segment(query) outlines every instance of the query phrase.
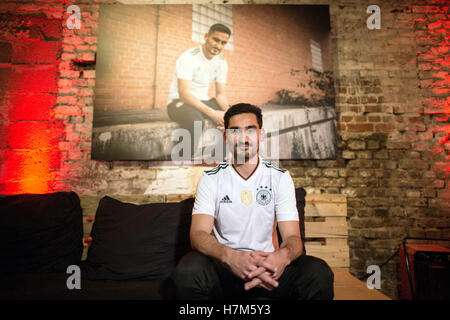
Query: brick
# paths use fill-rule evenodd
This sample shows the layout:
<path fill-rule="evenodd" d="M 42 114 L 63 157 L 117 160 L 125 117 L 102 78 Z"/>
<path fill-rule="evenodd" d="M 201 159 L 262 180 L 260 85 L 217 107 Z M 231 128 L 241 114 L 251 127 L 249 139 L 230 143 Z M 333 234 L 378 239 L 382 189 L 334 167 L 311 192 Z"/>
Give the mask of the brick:
<path fill-rule="evenodd" d="M 364 178 L 366 177 L 370 177 L 374 175 L 374 172 L 372 170 L 368 169 L 361 169 L 357 171 L 359 176 Z"/>
<path fill-rule="evenodd" d="M 0 97 L 3 97 L 9 89 L 10 87 L 10 78 L 13 71 L 12 67 L 7 65 L 5 66 L 0 65 Z"/>
<path fill-rule="evenodd" d="M 409 159 L 420 159 L 421 155 L 419 152 L 411 151 L 409 151 L 405 153 L 405 157 Z"/>
<path fill-rule="evenodd" d="M 356 158 L 359 159 L 371 159 L 372 157 L 372 152 L 370 151 L 357 151 L 356 154 Z"/>
<path fill-rule="evenodd" d="M 377 132 L 390 132 L 394 130 L 396 128 L 394 124 L 382 123 L 380 124 L 375 124 L 374 131 Z"/>
<path fill-rule="evenodd" d="M 390 154 L 390 159 L 393 160 L 398 160 L 396 161 L 406 158 L 406 152 L 403 150 L 392 150 L 388 153 Z"/>
<path fill-rule="evenodd" d="M 94 61 L 95 59 L 95 52 L 88 51 L 88 52 L 85 51 L 81 52 L 77 51 L 79 50 L 83 50 L 79 47 L 78 46 L 75 50 L 76 54 L 76 58 L 81 60 L 90 61 Z M 85 50 L 88 50 L 88 47 L 86 46 Z M 140 71 L 138 68 L 136 71 Z M 88 71 L 92 71 L 90 70 L 85 70 Z M 130 70 L 132 70 L 131 67 Z"/>
<path fill-rule="evenodd" d="M 372 217 L 373 215 L 374 210 L 371 208 L 360 208 L 362 209 L 358 209 L 356 213 L 357 216 L 360 217 L 364 218 L 365 217 Z"/>
<path fill-rule="evenodd" d="M 338 159 L 336 160 L 317 160 L 316 163 L 317 167 L 322 168 L 320 167 L 337 168 L 345 167 L 345 161 L 342 159 Z"/>
<path fill-rule="evenodd" d="M 83 73 L 83 77 L 87 79 L 94 78 L 96 77 L 96 73 L 95 70 L 85 70 Z"/>
<path fill-rule="evenodd" d="M 320 177 L 322 174 L 322 170 L 318 168 L 312 168 L 308 170 L 307 169 L 306 175 L 310 177 Z"/>
<path fill-rule="evenodd" d="M 11 68 L 8 80 L 6 84 L 6 89 L 11 93 L 56 93 L 57 89 L 57 66 L 50 65 L 48 66 L 27 66 L 23 65 L 21 66 L 15 66 Z"/>
<path fill-rule="evenodd" d="M 61 88 L 71 88 L 74 84 L 73 85 L 73 80 L 69 79 L 60 78 L 58 81 L 58 87 Z"/>
<path fill-rule="evenodd" d="M 77 96 L 73 95 L 69 95 L 65 96 L 58 96 L 57 99 L 57 105 L 65 105 L 76 106 L 78 101 L 78 100 Z"/>
<path fill-rule="evenodd" d="M 353 168 L 375 168 L 379 167 L 379 165 L 376 161 L 364 159 L 358 159 L 354 160 L 349 160 L 347 167 L 348 169 Z"/>
<path fill-rule="evenodd" d="M 53 41 L 46 41 L 24 40 L 16 40 L 14 42 L 12 55 L 11 60 L 12 63 L 23 64 L 56 64 L 61 56 L 61 43 Z"/>
<path fill-rule="evenodd" d="M 414 198 L 420 198 L 421 194 L 421 192 L 416 190 L 407 190 L 406 195 L 407 197 Z"/>
<path fill-rule="evenodd" d="M 8 117 L 10 121 L 33 120 L 50 120 L 51 110 L 52 106 L 55 104 L 56 98 L 50 94 L 39 93 L 35 94 L 18 94 L 12 95 L 7 98 L 9 107 Z"/>
<path fill-rule="evenodd" d="M 369 122 L 379 122 L 381 121 L 381 117 L 379 116 L 369 116 L 368 119 Z"/>
<path fill-rule="evenodd" d="M 2 41 L 1 43 L 0 41 L 0 63 L 7 63 L 11 62 L 12 58 L 12 46 L 10 42 L 6 42 Z"/>
<path fill-rule="evenodd" d="M 94 96 L 94 90 L 91 88 L 83 88 L 85 89 L 80 89 L 79 91 L 79 95 L 82 96 Z"/>
<path fill-rule="evenodd" d="M 377 105 L 366 105 L 364 108 L 364 112 L 367 113 L 375 113 L 382 112 L 381 107 Z"/>
<path fill-rule="evenodd" d="M 380 161 L 380 168 L 384 169 L 388 169 L 393 170 L 397 168 L 398 163 L 397 161 L 387 160 L 382 160 L 384 161 Z"/>
<path fill-rule="evenodd" d="M 62 36 L 62 29 L 63 23 L 62 19 L 50 19 L 41 14 L 37 16 L 31 16 L 30 21 L 31 25 L 38 27 L 40 32 L 45 40 L 50 41 L 56 41 L 61 40 Z"/>
<path fill-rule="evenodd" d="M 338 169 L 332 168 L 325 168 L 327 169 L 323 169 L 323 175 L 326 177 L 332 177 L 336 178 L 339 177 Z"/>
<path fill-rule="evenodd" d="M 79 160 L 88 160 L 90 156 L 90 152 L 89 152 L 86 150 L 75 149 L 71 149 L 69 150 L 68 151 L 68 160 L 76 161 Z"/>
<path fill-rule="evenodd" d="M 342 153 L 342 158 L 345 159 L 355 159 L 356 157 L 355 152 L 344 150 Z"/>
<path fill-rule="evenodd" d="M 366 147 L 366 145 L 365 141 L 361 140 L 350 140 L 347 145 L 350 150 L 364 150 Z"/>
<path fill-rule="evenodd" d="M 416 159 L 404 159 L 399 161 L 399 168 L 402 169 L 427 169 L 429 168 L 429 164 L 425 161 Z"/>
<path fill-rule="evenodd" d="M 437 198 L 431 198 L 427 200 L 429 201 L 429 207 L 435 209 L 443 210 L 444 211 L 449 212 L 450 208 L 450 201 Z"/>
<path fill-rule="evenodd" d="M 293 178 L 294 177 L 302 177 L 306 176 L 306 173 L 307 169 L 300 167 L 288 167 L 284 166 L 283 168 L 287 169 Z"/>
<path fill-rule="evenodd" d="M 434 171 L 442 171 L 446 172 L 450 171 L 450 163 L 448 162 L 434 162 L 433 167 Z"/>
<path fill-rule="evenodd" d="M 366 131 L 372 132 L 374 129 L 374 125 L 370 123 L 358 123 L 356 124 L 347 124 L 347 129 L 348 131 L 359 132 L 368 132 Z"/>
<path fill-rule="evenodd" d="M 450 198 L 450 191 L 449 189 L 445 189 L 443 190 L 439 190 L 438 193 L 437 197 L 442 199 L 446 199 L 449 200 Z"/>
<path fill-rule="evenodd" d="M 350 224 L 352 228 L 377 228 L 381 227 L 385 224 L 384 223 L 382 218 L 353 218 L 349 220 L 349 224 Z M 366 233 L 366 237 L 371 237 L 370 234 Z M 373 236 L 373 238 L 378 238 L 378 236 Z"/>
<path fill-rule="evenodd" d="M 341 116 L 340 121 L 343 122 L 351 122 L 353 120 L 353 116 Z"/>
<path fill-rule="evenodd" d="M 319 187 L 344 187 L 346 186 L 346 182 L 344 178 L 333 179 L 323 178 L 316 178 L 314 182 L 314 186 Z"/>
<path fill-rule="evenodd" d="M 15 123 L 10 123 L 8 127 L 8 133 L 6 139 L 9 147 L 15 149 L 45 149 L 51 147 L 50 143 L 51 137 L 50 130 L 50 126 L 48 122 L 36 121 L 22 121 Z"/>
<path fill-rule="evenodd" d="M 436 173 L 433 171 L 423 171 L 423 178 L 428 178 L 432 179 L 436 178 Z"/>
<path fill-rule="evenodd" d="M 411 143 L 406 141 L 388 141 L 386 144 L 387 149 L 410 149 L 411 147 Z"/>
<path fill-rule="evenodd" d="M 66 78 L 70 79 L 73 78 L 78 78 L 80 74 L 80 71 L 68 69 L 61 69 L 60 71 L 60 75 L 62 78 Z"/>
<path fill-rule="evenodd" d="M 58 105 L 53 108 L 53 112 L 55 113 L 55 116 L 81 116 L 82 114 L 81 110 L 80 108 L 76 106 Z"/>
<path fill-rule="evenodd" d="M 348 186 L 353 187 L 373 187 L 377 185 L 377 180 L 375 179 L 365 178 L 355 177 L 351 177 L 347 179 L 347 182 Z"/>
<path fill-rule="evenodd" d="M 383 150 L 378 152 L 374 152 L 374 154 L 373 154 L 375 159 L 389 159 L 389 154 L 387 150 Z"/>

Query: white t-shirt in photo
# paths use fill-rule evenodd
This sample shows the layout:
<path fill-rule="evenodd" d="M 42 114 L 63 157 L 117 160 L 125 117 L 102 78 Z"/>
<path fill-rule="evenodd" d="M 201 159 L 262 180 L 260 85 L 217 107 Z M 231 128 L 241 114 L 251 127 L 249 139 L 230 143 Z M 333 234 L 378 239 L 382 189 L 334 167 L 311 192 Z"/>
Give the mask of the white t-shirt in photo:
<path fill-rule="evenodd" d="M 191 81 L 191 94 L 200 100 L 209 100 L 208 92 L 210 84 L 213 80 L 219 83 L 226 83 L 228 68 L 226 60 L 219 55 L 214 56 L 211 60 L 208 60 L 203 53 L 202 46 L 199 46 L 186 51 L 180 56 L 176 62 L 176 66 L 174 78 L 171 84 L 168 100 L 168 104 L 175 99 L 179 99 L 178 86 L 177 78 Z"/>
<path fill-rule="evenodd" d="M 288 171 L 279 168 L 260 158 L 257 168 L 247 180 L 240 176 L 228 162 L 222 162 L 216 167 L 204 172 L 199 182 L 192 214 L 206 214 L 215 217 L 213 231 L 219 243 L 237 250 L 246 251 L 258 251 L 273 252 L 274 248 L 272 240 L 274 221 L 299 221 L 296 204 L 295 189 L 293 181 Z"/>

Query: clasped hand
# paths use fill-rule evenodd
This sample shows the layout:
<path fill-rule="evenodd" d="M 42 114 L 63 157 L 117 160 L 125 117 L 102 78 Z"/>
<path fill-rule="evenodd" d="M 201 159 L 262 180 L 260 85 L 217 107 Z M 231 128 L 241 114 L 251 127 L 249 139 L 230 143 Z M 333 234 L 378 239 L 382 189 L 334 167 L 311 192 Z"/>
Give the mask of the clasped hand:
<path fill-rule="evenodd" d="M 233 272 L 242 279 L 247 281 L 244 286 L 244 290 L 249 290 L 255 287 L 261 287 L 271 291 L 279 285 L 278 281 L 277 281 L 282 274 L 285 268 L 290 262 L 285 250 L 279 250 L 274 252 L 265 252 L 261 251 L 249 252 L 235 252 L 234 256 L 230 264 L 230 267 Z"/>

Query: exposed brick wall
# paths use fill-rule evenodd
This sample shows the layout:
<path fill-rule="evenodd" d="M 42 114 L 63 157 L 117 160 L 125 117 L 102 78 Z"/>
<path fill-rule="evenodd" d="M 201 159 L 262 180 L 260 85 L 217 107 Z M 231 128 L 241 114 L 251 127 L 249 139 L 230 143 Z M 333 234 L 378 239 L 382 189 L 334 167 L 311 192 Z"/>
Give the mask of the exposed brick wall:
<path fill-rule="evenodd" d="M 310 192 L 342 193 L 347 195 L 350 232 L 349 239 L 352 272 L 361 277 L 365 275 L 366 267 L 372 264 L 380 265 L 396 252 L 404 237 L 450 238 L 449 182 L 448 105 L 449 84 L 448 73 L 444 72 L 448 51 L 448 24 L 444 23 L 445 13 L 449 9 L 438 2 L 433 6 L 422 6 L 414 3 L 394 4 L 386 2 L 382 7 L 382 29 L 372 31 L 365 28 L 365 16 L 361 14 L 369 4 L 365 1 L 357 4 L 344 3 L 332 7 L 332 26 L 337 27 L 336 41 L 338 52 L 337 109 L 339 113 L 340 155 L 336 161 L 305 161 L 290 167 L 294 173 L 296 186 L 303 186 Z M 396 298 L 398 256 L 382 268 L 382 291 Z"/>
<path fill-rule="evenodd" d="M 381 2 L 382 30 L 367 30 L 366 25 L 366 9 L 372 2 L 356 1 L 331 1 L 332 50 L 336 53 L 334 64 L 339 122 L 339 156 L 337 160 L 306 161 L 284 161 L 283 166 L 290 169 L 296 186 L 302 186 L 309 192 L 340 193 L 348 196 L 349 234 L 351 273 L 364 277 L 367 266 L 382 263 L 395 252 L 404 236 L 420 236 L 450 238 L 449 203 L 449 131 L 448 27 L 448 8 L 443 1 L 405 1 L 401 3 Z M 92 58 L 97 49 L 98 4 L 80 4 L 83 19 L 81 30 L 70 30 L 62 23 L 62 41 L 49 27 L 43 34 L 54 34 L 45 38 L 38 27 L 17 29 L 11 19 L 1 20 L 0 37 L 0 91 L 2 107 L 0 117 L 1 180 L 0 193 L 18 193 L 30 186 L 24 176 L 11 169 L 10 164 L 23 164 L 26 156 L 46 154 L 58 156 L 56 161 L 42 162 L 42 158 L 28 163 L 21 172 L 51 172 L 51 190 L 71 190 L 84 194 L 138 194 L 148 189 L 155 193 L 161 190 L 185 193 L 193 191 L 189 185 L 180 186 L 173 177 L 182 176 L 196 184 L 200 171 L 198 167 L 169 168 L 142 162 L 106 162 L 90 160 L 91 131 L 96 71 L 72 66 L 72 58 Z M 10 14 L 26 21 L 42 14 L 48 19 L 67 19 L 66 3 L 48 0 L 40 2 L 1 2 L 0 14 Z M 397 297 L 397 276 L 398 256 L 382 268 L 382 291 L 393 297 Z M 16 83 L 24 74 L 31 81 L 25 93 Z M 24 144 L 23 132 L 39 132 L 41 136 Z M 26 36 L 36 36 L 36 49 L 28 47 Z M 52 81 L 54 67 L 59 74 L 57 87 Z M 57 43 L 61 43 L 61 59 L 57 65 L 54 60 L 59 55 Z M 62 133 L 54 136 L 55 129 L 62 124 Z M 161 15 L 173 15 L 173 12 L 161 10 Z M 29 56 L 22 53 L 30 50 L 37 54 Z M 33 67 L 33 73 L 23 72 L 28 67 Z M 7 32 L 20 34 L 14 37 L 6 36 Z M 29 96 L 27 102 L 23 102 L 23 95 Z M 43 143 L 56 139 L 58 143 Z M 34 111 L 28 112 L 30 104 Z"/>

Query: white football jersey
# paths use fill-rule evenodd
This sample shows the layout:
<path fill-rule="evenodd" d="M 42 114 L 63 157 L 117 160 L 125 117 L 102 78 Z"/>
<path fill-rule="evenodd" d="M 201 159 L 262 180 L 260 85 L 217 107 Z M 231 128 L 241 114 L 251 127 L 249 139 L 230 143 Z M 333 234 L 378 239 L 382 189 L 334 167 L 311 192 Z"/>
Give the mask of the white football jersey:
<path fill-rule="evenodd" d="M 178 86 L 177 78 L 191 81 L 191 94 L 200 100 L 209 100 L 208 91 L 210 84 L 213 80 L 220 83 L 226 83 L 228 68 L 226 61 L 223 57 L 215 55 L 211 60 L 207 59 L 203 53 L 201 46 L 186 50 L 176 62 L 176 66 L 174 78 L 171 84 L 168 100 L 168 104 L 175 99 L 179 99 Z"/>
<path fill-rule="evenodd" d="M 216 167 L 204 172 L 199 182 L 192 214 L 205 214 L 215 216 L 213 231 L 219 243 L 237 250 L 248 251 L 258 251 L 273 252 L 274 248 L 272 240 L 274 221 L 299 221 L 296 203 L 294 183 L 288 171 L 279 168 L 260 158 L 258 166 L 251 176 L 245 179 L 227 162 L 222 162 Z"/>

